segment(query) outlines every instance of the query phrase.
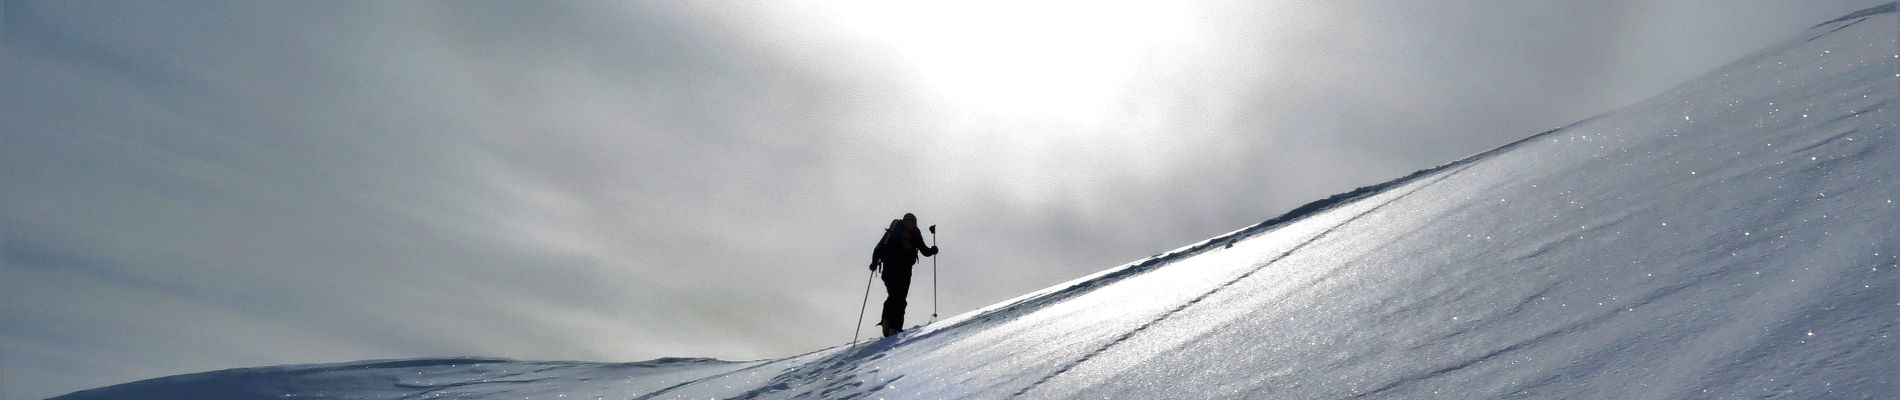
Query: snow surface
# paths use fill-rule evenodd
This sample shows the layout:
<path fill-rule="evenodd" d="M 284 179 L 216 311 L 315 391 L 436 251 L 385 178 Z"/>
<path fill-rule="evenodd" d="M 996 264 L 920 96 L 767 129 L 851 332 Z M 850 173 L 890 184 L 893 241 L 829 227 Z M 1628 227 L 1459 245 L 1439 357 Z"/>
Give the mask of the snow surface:
<path fill-rule="evenodd" d="M 636 399 L 655 398 L 1060 398 L 1774 398 L 1900 398 L 1896 328 L 1900 321 L 1900 130 L 1893 104 L 1900 89 L 1900 22 L 1891 3 L 1817 26 L 1807 33 L 1636 105 L 1401 179 L 1325 199 L 1256 226 L 1053 287 L 902 334 L 776 360 L 744 362 L 673 358 L 626 364 L 459 359 L 408 360 L 243 369 L 176 376 L 78 392 L 60 399 L 354 398 Z"/>

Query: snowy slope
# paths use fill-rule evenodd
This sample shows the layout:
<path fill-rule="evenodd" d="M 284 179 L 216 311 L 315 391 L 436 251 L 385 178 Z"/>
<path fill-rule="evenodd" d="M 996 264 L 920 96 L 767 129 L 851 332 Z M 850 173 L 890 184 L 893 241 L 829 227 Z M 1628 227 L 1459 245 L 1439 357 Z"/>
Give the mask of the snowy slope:
<path fill-rule="evenodd" d="M 388 399 L 413 398 L 593 398 L 600 396 L 619 399 L 621 393 L 654 391 L 682 382 L 727 373 L 756 364 L 703 359 L 668 358 L 634 363 L 534 362 L 475 358 L 397 360 L 237 369 L 168 377 L 73 393 L 59 398 L 84 399 L 227 399 L 277 397 L 285 398 Z"/>
<path fill-rule="evenodd" d="M 1900 90 L 1900 23 L 1891 4 L 1847 16 L 1636 105 L 1401 179 L 1329 198 L 1247 229 L 1030 294 L 885 340 L 836 347 L 778 360 L 737 363 L 669 358 L 634 364 L 520 362 L 476 359 L 392 361 L 232 370 L 164 378 L 80 392 L 60 398 L 858 398 L 1074 398 L 1493 398 L 1894 398 L 1900 395 L 1900 337 L 1900 156 L 1900 115 L 1892 105 Z"/>

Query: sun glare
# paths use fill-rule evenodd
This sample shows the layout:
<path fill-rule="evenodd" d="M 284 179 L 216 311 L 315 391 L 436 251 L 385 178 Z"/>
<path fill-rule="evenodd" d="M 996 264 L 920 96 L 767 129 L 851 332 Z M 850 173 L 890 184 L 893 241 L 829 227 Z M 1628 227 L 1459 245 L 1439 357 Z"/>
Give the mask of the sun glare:
<path fill-rule="evenodd" d="M 831 10 L 844 27 L 891 46 L 933 92 L 959 107 L 974 111 L 1076 120 L 1095 117 L 1139 77 L 1140 69 L 1159 52 L 1187 36 L 1184 11 L 1171 1 L 993 1 L 927 2 L 850 1 L 831 4 Z"/>

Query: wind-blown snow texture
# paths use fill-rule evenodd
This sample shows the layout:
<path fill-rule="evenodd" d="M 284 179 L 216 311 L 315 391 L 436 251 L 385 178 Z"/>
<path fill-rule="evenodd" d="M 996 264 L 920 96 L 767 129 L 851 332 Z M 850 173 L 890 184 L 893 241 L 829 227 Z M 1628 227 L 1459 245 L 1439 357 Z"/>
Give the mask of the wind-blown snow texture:
<path fill-rule="evenodd" d="M 1900 87 L 1900 46 L 1895 6 L 1890 4 L 1847 16 L 1629 108 L 1535 136 L 1484 154 L 1321 201 L 1248 229 L 1076 280 L 884 340 L 837 347 L 777 360 L 736 363 L 701 359 L 666 359 L 630 364 L 525 362 L 483 359 L 416 360 L 242 369 L 164 378 L 74 393 L 60 398 L 781 398 L 1011 398 L 1092 397 L 1115 398 L 1464 398 L 1487 397 L 1594 398 L 1892 398 L 1900 393 L 1895 325 L 1900 325 L 1900 133 L 1893 104 Z"/>

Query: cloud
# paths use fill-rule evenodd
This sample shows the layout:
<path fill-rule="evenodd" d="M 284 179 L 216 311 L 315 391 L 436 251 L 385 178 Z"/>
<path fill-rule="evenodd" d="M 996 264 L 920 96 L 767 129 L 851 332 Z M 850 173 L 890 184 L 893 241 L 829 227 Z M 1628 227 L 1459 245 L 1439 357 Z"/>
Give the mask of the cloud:
<path fill-rule="evenodd" d="M 938 70 L 920 69 L 900 36 L 867 36 L 827 4 L 709 5 L 690 4 L 326 3 L 125 4 L 14 1 L 5 9 L 3 210 L 5 313 L 0 315 L 6 398 L 35 398 L 142 378 L 239 366 L 446 355 L 615 360 L 668 356 L 779 357 L 841 343 L 855 317 L 870 247 L 886 219 L 911 211 L 942 230 L 941 310 L 947 316 L 1254 223 L 1309 200 L 1438 164 L 1637 100 L 1860 4 L 1695 2 L 1635 5 L 1559 2 L 1448 8 L 1437 5 L 1276 2 L 1205 3 L 1166 12 L 1168 39 L 1063 54 L 1103 57 L 1109 76 L 1133 77 L 1056 114 L 1023 104 L 991 107 L 1009 86 L 947 93 Z M 965 46 L 958 55 L 994 74 L 1012 74 L 1006 54 Z M 1151 22 L 1112 7 L 1059 18 Z M 911 302 L 914 321 L 928 318 L 921 288 Z M 1060 71 L 1031 68 L 1016 78 L 1059 77 Z M 1124 5 L 1143 12 L 1165 3 Z M 1005 11 L 976 9 L 971 19 Z M 954 41 L 960 32 L 927 32 Z"/>

